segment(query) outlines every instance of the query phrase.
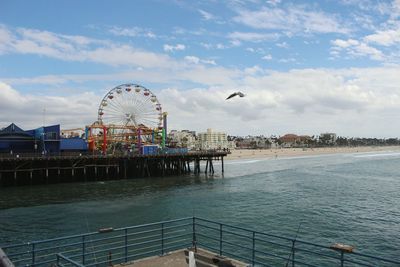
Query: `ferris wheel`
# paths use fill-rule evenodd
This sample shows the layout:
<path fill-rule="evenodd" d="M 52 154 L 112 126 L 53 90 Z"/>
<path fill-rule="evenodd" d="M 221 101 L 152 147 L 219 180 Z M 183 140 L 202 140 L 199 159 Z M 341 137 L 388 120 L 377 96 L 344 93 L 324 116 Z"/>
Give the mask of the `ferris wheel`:
<path fill-rule="evenodd" d="M 103 98 L 98 109 L 98 123 L 104 125 L 132 126 L 135 127 L 143 127 L 151 129 L 162 128 L 162 122 L 163 118 L 161 105 L 155 95 L 148 89 L 142 86 L 135 84 L 122 84 L 110 90 Z"/>

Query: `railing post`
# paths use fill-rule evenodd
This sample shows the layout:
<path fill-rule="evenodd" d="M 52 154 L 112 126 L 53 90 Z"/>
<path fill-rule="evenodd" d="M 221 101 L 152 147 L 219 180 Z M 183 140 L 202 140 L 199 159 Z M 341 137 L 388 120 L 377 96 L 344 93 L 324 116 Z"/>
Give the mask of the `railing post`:
<path fill-rule="evenodd" d="M 109 251 L 108 256 L 108 266 L 113 266 L 112 263 L 112 253 L 113 252 Z"/>
<path fill-rule="evenodd" d="M 30 244 L 32 244 L 32 252 L 31 250 L 32 254 L 32 266 L 35 266 L 35 243 L 34 242 Z"/>
<path fill-rule="evenodd" d="M 85 239 L 85 235 L 83 235 L 82 238 L 82 264 L 85 265 L 85 252 L 86 254 L 85 249 L 86 251 L 85 246 L 86 246 Z"/>
<path fill-rule="evenodd" d="M 125 244 L 124 248 L 125 252 L 125 262 L 129 261 L 128 260 L 128 230 L 126 227 L 124 231 L 125 232 L 124 237 Z"/>
<path fill-rule="evenodd" d="M 344 252 L 342 249 L 341 254 L 341 260 L 340 258 L 341 262 L 341 267 L 344 267 Z"/>
<path fill-rule="evenodd" d="M 252 235 L 252 266 L 254 267 L 255 265 L 255 232 L 253 232 Z"/>
<path fill-rule="evenodd" d="M 60 258 L 59 254 L 57 254 L 56 257 L 56 265 L 59 266 L 61 266 L 59 264 Z"/>
<path fill-rule="evenodd" d="M 220 223 L 220 241 L 219 239 L 220 242 L 219 255 L 222 256 L 222 223 Z"/>
<path fill-rule="evenodd" d="M 292 267 L 295 267 L 295 244 L 296 240 L 292 240 Z"/>
<path fill-rule="evenodd" d="M 192 226 L 192 235 L 193 233 L 192 240 L 192 245 L 194 248 L 195 252 L 197 252 L 197 247 L 196 232 L 195 221 L 195 217 L 193 217 Z"/>
<path fill-rule="evenodd" d="M 164 255 L 164 223 L 162 223 L 161 226 L 161 236 L 162 234 L 161 239 L 161 255 Z"/>

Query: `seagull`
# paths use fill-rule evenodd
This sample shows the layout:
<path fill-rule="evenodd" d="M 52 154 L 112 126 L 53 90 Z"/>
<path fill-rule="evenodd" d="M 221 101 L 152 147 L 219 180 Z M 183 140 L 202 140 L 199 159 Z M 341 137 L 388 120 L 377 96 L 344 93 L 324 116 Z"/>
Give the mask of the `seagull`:
<path fill-rule="evenodd" d="M 226 100 L 227 100 L 234 97 L 238 95 L 238 96 L 243 97 L 246 95 L 241 92 L 236 92 L 232 94 L 227 97 Z"/>

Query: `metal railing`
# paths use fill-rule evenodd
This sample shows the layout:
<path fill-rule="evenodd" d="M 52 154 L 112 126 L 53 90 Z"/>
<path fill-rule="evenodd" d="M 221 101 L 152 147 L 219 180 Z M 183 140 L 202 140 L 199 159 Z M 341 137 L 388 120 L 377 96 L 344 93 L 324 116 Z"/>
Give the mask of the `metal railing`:
<path fill-rule="evenodd" d="M 400 259 L 387 259 L 374 255 L 369 255 L 355 252 L 347 253 L 343 250 L 337 250 L 333 249 L 329 246 L 317 244 L 293 238 L 285 237 L 247 229 L 200 218 L 194 218 L 195 235 L 194 240 L 197 246 L 205 248 L 220 255 L 234 258 L 248 263 L 252 266 L 308 266 L 312 267 L 327 266 L 400 266 Z"/>
<path fill-rule="evenodd" d="M 400 266 L 400 259 L 387 259 L 374 255 L 361 254 L 356 252 L 348 253 L 342 250 L 338 251 L 326 246 L 291 238 L 261 232 L 195 217 L 179 219 L 116 229 L 108 228 L 100 229 L 96 232 L 31 242 L 23 244 L 11 245 L 2 247 L 15 266 L 46 266 L 54 264 L 58 266 L 109 266 L 120 263 L 124 263 L 155 255 L 163 255 L 169 252 L 190 247 L 206 249 L 214 253 L 242 261 L 252 266 L 308 266 L 312 267 L 323 266 Z"/>
<path fill-rule="evenodd" d="M 2 247 L 5 252 L 12 262 L 17 266 L 48 266 L 54 264 L 65 266 L 109 266 L 113 264 L 121 263 L 156 255 L 163 255 L 168 252 L 179 249 L 186 248 L 192 245 L 192 232 L 193 218 L 184 218 L 176 220 L 155 223 L 115 229 L 109 228 L 100 229 L 96 232 L 31 242 L 15 245 L 6 246 Z"/>

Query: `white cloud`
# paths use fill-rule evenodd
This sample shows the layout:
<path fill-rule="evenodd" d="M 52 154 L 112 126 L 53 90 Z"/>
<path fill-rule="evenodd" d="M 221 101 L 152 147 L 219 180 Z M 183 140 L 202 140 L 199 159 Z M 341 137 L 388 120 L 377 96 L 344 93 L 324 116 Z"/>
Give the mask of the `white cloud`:
<path fill-rule="evenodd" d="M 215 19 L 214 15 L 213 15 L 210 13 L 200 9 L 198 10 L 199 12 L 202 16 L 204 20 L 210 20 Z"/>
<path fill-rule="evenodd" d="M 238 84 L 233 87 L 222 87 L 196 88 L 187 90 L 171 89 L 162 90 L 160 97 L 169 113 L 170 128 L 202 130 L 208 127 L 226 131 L 231 134 L 282 134 L 293 131 L 306 134 L 318 134 L 324 131 L 334 131 L 341 135 L 358 136 L 396 136 L 399 127 L 392 124 L 395 115 L 398 119 L 400 108 L 400 95 L 396 87 L 400 83 L 399 68 L 344 69 L 340 70 L 307 69 L 284 72 L 266 72 L 256 66 L 254 68 L 246 70 L 244 74 L 245 78 Z M 233 103 L 225 100 L 226 96 L 238 88 L 247 94 L 245 98 L 234 99 Z M 385 127 L 384 133 L 375 126 Z"/>
<path fill-rule="evenodd" d="M 394 0 L 392 3 L 392 16 L 395 17 L 397 16 L 398 18 L 400 15 L 400 0 Z"/>
<path fill-rule="evenodd" d="M 91 92 L 84 92 L 68 96 L 69 97 L 26 94 L 21 93 L 6 83 L 0 82 L 0 121 L 5 125 L 0 125 L 0 127 L 4 127 L 11 123 L 15 123 L 25 129 L 39 127 L 43 124 L 43 117 L 45 114 L 45 125 L 56 124 L 61 124 L 62 128 L 75 127 L 83 127 L 87 124 L 90 124 L 96 120 L 97 108 L 101 98 L 97 95 Z M 45 113 L 43 114 L 44 109 Z"/>
<path fill-rule="evenodd" d="M 200 45 L 205 48 L 208 49 L 212 49 L 213 47 L 213 45 L 209 43 L 205 43 L 201 42 Z"/>
<path fill-rule="evenodd" d="M 200 64 L 200 63 L 212 65 L 216 65 L 216 62 L 213 60 L 201 59 L 195 56 L 185 56 L 185 61 L 189 62 L 187 63 L 196 64 Z"/>
<path fill-rule="evenodd" d="M 268 0 L 267 3 L 271 5 L 275 6 L 281 3 L 281 0 Z"/>
<path fill-rule="evenodd" d="M 115 27 L 111 27 L 108 31 L 112 34 L 118 36 L 137 37 L 146 37 L 151 38 L 153 39 L 158 37 L 150 30 L 144 29 L 139 27 L 125 28 L 118 27 L 114 26 Z"/>
<path fill-rule="evenodd" d="M 343 51 L 347 54 L 353 57 L 363 57 L 367 56 L 371 59 L 373 60 L 382 61 L 386 60 L 386 58 L 383 52 L 375 48 L 370 46 L 366 43 L 351 39 L 347 40 L 342 40 L 338 39 L 331 42 L 334 46 L 332 48 L 331 55 L 335 56 L 339 56 L 339 52 Z"/>
<path fill-rule="evenodd" d="M 286 42 L 281 42 L 283 43 L 277 43 L 276 46 L 283 48 L 287 48 L 285 49 L 289 48 L 289 44 Z"/>
<path fill-rule="evenodd" d="M 107 40 L 100 40 L 89 38 L 83 36 L 63 35 L 50 32 L 23 28 L 19 28 L 13 31 L 3 26 L 0 29 L 0 37 L 2 41 L 0 45 L 0 53 L 33 54 L 57 59 L 65 61 L 92 62 L 115 66 L 124 65 L 134 66 L 147 68 L 156 67 L 169 68 L 178 63 L 166 55 L 149 52 L 136 48 L 130 45 L 117 44 Z M 178 45 L 177 48 L 182 50 L 182 45 Z"/>
<path fill-rule="evenodd" d="M 190 63 L 196 64 L 200 63 L 200 59 L 198 57 L 192 56 L 187 56 L 186 55 L 185 60 Z"/>
<path fill-rule="evenodd" d="M 175 45 L 164 44 L 163 49 L 165 50 L 163 51 L 170 52 L 177 51 L 181 51 L 185 50 L 186 46 L 182 44 L 178 44 L 174 46 Z"/>
<path fill-rule="evenodd" d="M 341 0 L 340 2 L 345 5 L 353 5 L 352 9 L 358 8 L 361 12 L 366 13 L 370 13 L 376 15 L 385 15 L 390 14 L 393 12 L 394 0 L 392 5 L 391 1 L 393 0 L 388 1 L 384 1 L 364 0 Z"/>
<path fill-rule="evenodd" d="M 208 50 L 215 49 L 221 49 L 219 50 L 226 49 L 231 48 L 231 47 L 240 45 L 240 43 L 235 45 L 235 44 L 228 45 L 220 43 L 214 44 L 209 43 L 205 43 L 201 42 L 200 45 Z"/>
<path fill-rule="evenodd" d="M 260 67 L 257 64 L 256 66 L 250 67 L 245 69 L 244 72 L 247 75 L 254 76 L 260 74 L 264 74 L 264 70 Z"/>
<path fill-rule="evenodd" d="M 218 49 L 223 49 L 227 48 L 227 46 L 223 44 L 219 43 L 216 45 L 217 50 Z"/>
<path fill-rule="evenodd" d="M 204 130 L 209 127 L 225 131 L 231 134 L 282 134 L 293 131 L 306 134 L 317 134 L 324 131 L 334 131 L 341 135 L 358 136 L 396 136 L 400 130 L 399 126 L 392 122 L 399 119 L 400 109 L 400 94 L 398 88 L 400 81 L 400 67 L 370 68 L 322 69 L 294 69 L 290 71 L 273 71 L 255 66 L 242 70 L 203 65 L 200 58 L 192 56 L 193 66 L 178 73 L 174 71 L 165 73 L 140 71 L 133 73 L 123 73 L 115 79 L 134 77 L 139 80 L 163 84 L 157 89 L 152 89 L 169 115 L 169 128 Z M 42 122 L 42 109 L 46 107 L 48 123 L 60 123 L 69 127 L 80 127 L 95 120 L 98 106 L 101 97 L 92 93 L 88 90 L 67 97 L 57 96 L 58 89 L 53 91 L 53 96 L 47 96 L 42 94 L 22 93 L 6 84 L 0 83 L 0 120 L 4 123 L 14 122 L 23 125 L 36 126 Z M 245 92 L 247 97 L 225 101 L 226 96 L 238 89 Z M 61 77 L 60 80 L 67 79 L 82 81 L 86 79 L 100 79 L 102 75 L 81 77 L 77 76 L 73 77 Z M 188 86 L 184 81 L 200 84 L 201 87 Z M 57 80 L 57 76 L 47 77 L 48 81 Z M 103 79 L 113 81 L 110 76 L 103 75 Z"/>
<path fill-rule="evenodd" d="M 380 45 L 387 46 L 391 46 L 396 44 L 400 45 L 400 28 L 393 30 L 382 30 L 370 35 L 368 35 L 363 39 L 367 42 L 371 42 Z"/>
<path fill-rule="evenodd" d="M 202 62 L 203 63 L 205 64 L 216 65 L 216 62 L 214 60 L 208 59 L 203 59 Z"/>
<path fill-rule="evenodd" d="M 286 9 L 280 8 L 271 8 L 263 7 L 262 9 L 255 11 L 246 10 L 244 9 L 238 11 L 239 15 L 234 18 L 234 21 L 256 29 L 279 30 L 284 30 L 292 34 L 305 33 L 339 33 L 346 34 L 350 32 L 350 28 L 345 26 L 338 18 L 333 15 L 328 14 L 321 11 L 314 11 L 305 9 L 303 6 L 290 6 Z"/>
<path fill-rule="evenodd" d="M 233 32 L 229 34 L 228 33 L 228 38 L 231 39 L 241 41 L 252 42 L 271 41 L 276 40 L 280 37 L 279 36 L 278 34 L 267 34 L 263 33 L 247 32 Z"/>
<path fill-rule="evenodd" d="M 279 59 L 279 62 L 282 63 L 293 63 L 297 61 L 295 58 L 291 57 L 289 58 L 285 58 Z"/>
<path fill-rule="evenodd" d="M 354 5 L 362 10 L 366 10 L 370 12 L 368 15 L 354 15 L 358 24 L 361 21 L 367 25 L 362 26 L 373 33 L 347 40 L 338 39 L 331 41 L 332 47 L 330 53 L 334 58 L 332 59 L 339 58 L 343 52 L 347 58 L 367 57 L 373 60 L 382 62 L 387 65 L 400 63 L 400 50 L 398 49 L 400 44 L 400 7 L 399 0 L 383 3 L 377 3 L 367 0 L 342 0 L 342 3 L 348 5 Z M 380 15 L 381 15 L 382 21 L 371 17 L 374 13 Z"/>
<path fill-rule="evenodd" d="M 351 39 L 345 40 L 337 39 L 333 41 L 332 40 L 332 45 L 333 44 L 338 47 L 343 48 L 347 48 L 353 46 L 359 45 L 359 42 L 357 40 Z"/>
<path fill-rule="evenodd" d="M 265 50 L 262 48 L 256 48 L 248 47 L 247 49 L 246 47 L 246 51 L 253 53 L 264 54 L 265 54 Z"/>
<path fill-rule="evenodd" d="M 264 56 L 263 55 L 262 59 L 270 61 L 268 60 L 272 60 L 272 56 L 269 54 Z"/>

